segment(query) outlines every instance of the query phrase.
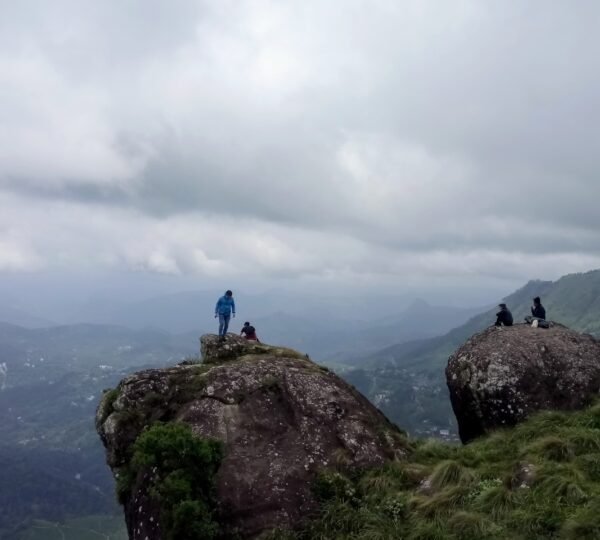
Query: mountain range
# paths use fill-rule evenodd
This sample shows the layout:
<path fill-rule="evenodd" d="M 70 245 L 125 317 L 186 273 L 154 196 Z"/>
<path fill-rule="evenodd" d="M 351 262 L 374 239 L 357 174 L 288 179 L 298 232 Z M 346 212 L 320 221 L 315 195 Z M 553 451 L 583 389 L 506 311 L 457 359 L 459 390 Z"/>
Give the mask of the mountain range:
<path fill-rule="evenodd" d="M 396 422 L 415 433 L 437 435 L 441 430 L 455 432 L 454 417 L 451 410 L 443 375 L 447 360 L 454 350 L 474 334 L 495 323 L 496 307 L 479 314 L 441 336 L 428 339 L 414 340 L 384 348 L 365 358 L 361 367 L 343 374 Z M 554 282 L 534 280 L 502 300 L 511 310 L 517 323 L 530 313 L 533 297 L 540 296 L 547 312 L 547 318 L 582 332 L 600 336 L 600 270 L 568 275 Z"/>
<path fill-rule="evenodd" d="M 22 539 L 30 519 L 60 521 L 91 512 L 111 515 L 116 511 L 112 479 L 106 467 L 93 425 L 94 411 L 103 389 L 114 387 L 122 377 L 141 368 L 170 365 L 186 357 L 197 357 L 199 330 L 174 333 L 160 327 L 168 322 L 178 329 L 192 312 L 206 311 L 203 329 L 214 331 L 212 296 L 201 294 L 188 298 L 184 295 L 157 297 L 118 311 L 112 324 L 83 324 L 43 327 L 46 321 L 29 318 L 29 328 L 5 323 L 0 324 L 0 399 L 0 459 L 5 466 L 0 471 L 0 538 Z M 316 305 L 307 312 L 276 311 L 282 298 L 267 300 L 252 321 L 264 341 L 293 347 L 307 353 L 319 363 L 326 359 L 340 374 L 359 389 L 400 426 L 414 434 L 453 438 L 456 431 L 442 372 L 451 353 L 471 335 L 494 323 L 496 308 L 472 309 L 432 306 L 420 300 L 377 318 L 370 305 L 362 312 L 350 312 L 340 307 L 339 314 Z M 533 296 L 541 296 L 550 319 L 600 336 L 600 271 L 566 276 L 555 282 L 532 281 L 504 299 L 519 322 L 528 313 Z M 48 490 L 50 484 L 60 487 L 63 497 Z M 197 305 L 210 300 L 208 307 Z"/>

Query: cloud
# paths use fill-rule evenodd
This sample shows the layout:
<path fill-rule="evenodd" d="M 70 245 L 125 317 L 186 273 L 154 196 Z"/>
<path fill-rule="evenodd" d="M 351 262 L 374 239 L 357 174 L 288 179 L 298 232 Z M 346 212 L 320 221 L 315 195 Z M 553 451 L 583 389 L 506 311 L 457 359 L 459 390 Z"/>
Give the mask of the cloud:
<path fill-rule="evenodd" d="M 0 236 L 6 261 L 0 269 L 90 264 L 170 274 L 290 276 L 395 275 L 402 279 L 455 279 L 473 275 L 543 277 L 596 265 L 600 256 L 598 158 L 594 128 L 599 119 L 600 75 L 595 68 L 598 46 L 594 22 L 600 9 L 593 1 L 570 6 L 509 2 L 494 5 L 466 0 L 451 5 L 419 1 L 274 2 L 270 0 L 141 2 L 87 4 L 62 0 L 51 5 L 29 0 L 10 6 L 0 22 L 0 120 L 0 194 L 18 209 L 0 218 L 14 233 Z"/>

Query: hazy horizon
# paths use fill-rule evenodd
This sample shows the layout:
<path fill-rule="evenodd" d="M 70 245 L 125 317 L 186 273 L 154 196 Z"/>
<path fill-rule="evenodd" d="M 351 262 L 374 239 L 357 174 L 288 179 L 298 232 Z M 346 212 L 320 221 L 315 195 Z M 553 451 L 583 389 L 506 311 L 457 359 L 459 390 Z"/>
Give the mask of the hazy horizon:
<path fill-rule="evenodd" d="M 532 279 L 554 280 L 564 274 L 600 268 L 599 151 L 595 131 L 600 109 L 600 73 L 598 66 L 600 4 L 586 1 L 561 5 L 538 1 L 490 3 L 467 0 L 451 4 L 406 0 L 305 2 L 180 0 L 172 1 L 87 2 L 26 0 L 4 4 L 0 23 L 0 293 L 4 302 L 48 318 L 53 312 L 68 318 L 94 299 L 128 301 L 185 290 L 260 292 L 285 291 L 300 298 L 329 295 L 374 303 L 387 296 L 402 302 L 421 297 L 431 303 L 464 306 L 490 305 Z"/>
<path fill-rule="evenodd" d="M 0 292 L 5 312 L 9 307 L 57 324 L 71 324 L 85 322 L 111 322 L 103 317 L 106 312 L 162 298 L 200 294 L 206 301 L 197 307 L 199 317 L 211 315 L 214 303 L 227 287 L 233 289 L 242 313 L 258 311 L 259 316 L 276 313 L 301 314 L 318 319 L 324 306 L 340 320 L 357 320 L 384 317 L 401 313 L 415 301 L 424 301 L 432 306 L 454 306 L 458 308 L 487 308 L 526 283 L 505 283 L 494 281 L 490 286 L 472 287 L 468 283 L 451 289 L 432 283 L 430 287 L 406 288 L 401 285 L 385 287 L 377 282 L 361 287 L 330 286 L 322 283 L 310 284 L 291 280 L 240 284 L 237 288 L 235 280 L 229 283 L 207 283 L 191 277 L 154 275 L 141 273 L 90 275 L 78 275 L 25 273 L 5 275 L 0 285 Z M 264 298 L 270 299 L 263 309 L 256 309 Z M 312 312 L 310 306 L 317 306 Z"/>

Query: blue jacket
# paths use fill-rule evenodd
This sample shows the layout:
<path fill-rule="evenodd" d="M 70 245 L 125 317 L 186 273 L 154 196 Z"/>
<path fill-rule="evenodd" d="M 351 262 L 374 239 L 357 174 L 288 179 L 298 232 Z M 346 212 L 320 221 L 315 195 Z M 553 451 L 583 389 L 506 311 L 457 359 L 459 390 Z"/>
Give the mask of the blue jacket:
<path fill-rule="evenodd" d="M 235 315 L 235 303 L 233 297 L 228 297 L 224 295 L 218 300 L 215 309 L 215 314 L 229 315 L 230 315 L 232 311 Z"/>

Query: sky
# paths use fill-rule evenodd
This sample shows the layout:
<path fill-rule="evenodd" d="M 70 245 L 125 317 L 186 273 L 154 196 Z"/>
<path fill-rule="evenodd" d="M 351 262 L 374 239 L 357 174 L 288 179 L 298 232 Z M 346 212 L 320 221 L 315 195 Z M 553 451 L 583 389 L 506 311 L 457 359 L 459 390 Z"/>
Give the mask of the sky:
<path fill-rule="evenodd" d="M 534 278 L 548 279 L 600 267 L 600 138 L 597 131 L 600 120 L 600 5 L 597 1 L 555 2 L 538 1 L 314 0 L 102 0 L 0 0 L 0 279 L 5 283 L 71 282 L 102 275 L 103 283 L 169 283 L 168 287 L 292 287 L 296 289 L 391 290 L 399 293 L 483 303 Z"/>

